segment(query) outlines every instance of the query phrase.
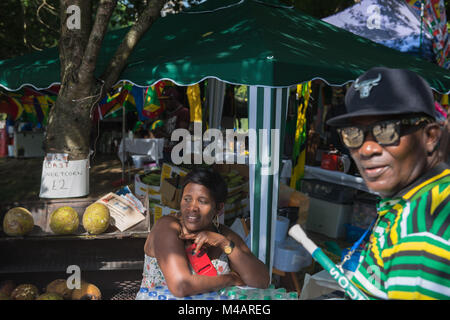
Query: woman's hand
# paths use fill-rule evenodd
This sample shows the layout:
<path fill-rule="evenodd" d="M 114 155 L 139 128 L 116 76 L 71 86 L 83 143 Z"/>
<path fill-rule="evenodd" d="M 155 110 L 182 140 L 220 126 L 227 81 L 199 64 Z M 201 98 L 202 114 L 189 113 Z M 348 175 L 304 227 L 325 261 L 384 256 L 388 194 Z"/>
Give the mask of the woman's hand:
<path fill-rule="evenodd" d="M 200 231 L 202 232 L 185 234 L 180 234 L 180 239 L 185 240 L 193 240 L 196 245 L 195 254 L 205 245 L 208 246 L 218 247 L 222 249 L 229 243 L 228 239 L 222 235 L 218 233 L 210 231 Z"/>

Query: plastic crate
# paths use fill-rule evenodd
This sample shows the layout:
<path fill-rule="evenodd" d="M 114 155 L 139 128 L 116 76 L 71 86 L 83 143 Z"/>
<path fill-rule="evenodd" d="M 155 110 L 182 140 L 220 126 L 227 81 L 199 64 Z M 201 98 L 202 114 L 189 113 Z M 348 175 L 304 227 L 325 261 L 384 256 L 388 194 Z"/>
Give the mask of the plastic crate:
<path fill-rule="evenodd" d="M 301 186 L 301 192 L 302 192 L 312 197 L 340 204 L 353 204 L 354 195 L 356 194 L 356 189 L 344 186 L 323 181 L 319 180 L 311 179 L 303 179 Z"/>

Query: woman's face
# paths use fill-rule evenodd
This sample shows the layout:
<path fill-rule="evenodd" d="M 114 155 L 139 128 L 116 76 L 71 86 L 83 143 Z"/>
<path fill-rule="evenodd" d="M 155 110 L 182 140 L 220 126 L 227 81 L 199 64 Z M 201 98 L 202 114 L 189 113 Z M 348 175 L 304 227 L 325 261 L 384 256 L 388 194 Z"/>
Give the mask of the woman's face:
<path fill-rule="evenodd" d="M 216 213 L 216 205 L 214 200 L 211 196 L 208 188 L 202 185 L 194 183 L 189 183 L 185 186 L 180 204 L 181 218 L 186 229 L 191 232 L 201 231 L 211 226 L 212 220 Z"/>

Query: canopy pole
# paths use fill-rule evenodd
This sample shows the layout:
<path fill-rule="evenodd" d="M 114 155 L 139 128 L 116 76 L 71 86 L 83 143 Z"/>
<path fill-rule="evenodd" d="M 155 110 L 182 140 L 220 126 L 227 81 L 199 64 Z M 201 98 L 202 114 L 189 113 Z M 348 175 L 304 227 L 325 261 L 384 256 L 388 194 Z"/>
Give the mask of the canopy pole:
<path fill-rule="evenodd" d="M 272 270 L 274 253 L 276 220 L 277 216 L 280 165 L 282 137 L 284 136 L 288 99 L 289 88 L 272 88 L 253 86 L 249 86 L 248 104 L 249 112 L 249 177 L 251 233 L 251 251 L 263 262 Z"/>
<path fill-rule="evenodd" d="M 126 123 L 125 119 L 126 115 L 125 107 L 125 103 L 123 103 L 122 108 L 122 139 L 123 143 L 122 156 L 123 161 L 122 162 L 122 166 L 121 185 L 124 185 L 125 183 L 125 163 L 127 159 L 126 156 L 126 140 L 125 142 L 126 136 L 126 129 L 125 125 Z"/>

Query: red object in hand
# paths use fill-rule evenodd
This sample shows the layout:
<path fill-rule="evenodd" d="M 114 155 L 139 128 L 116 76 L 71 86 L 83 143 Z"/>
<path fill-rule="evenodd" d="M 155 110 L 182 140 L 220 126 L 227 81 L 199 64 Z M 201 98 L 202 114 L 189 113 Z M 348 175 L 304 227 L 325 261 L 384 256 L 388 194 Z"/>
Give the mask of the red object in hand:
<path fill-rule="evenodd" d="M 194 251 L 196 247 L 195 243 L 186 248 L 186 253 L 190 263 L 195 272 L 200 275 L 213 276 L 217 276 L 217 272 L 210 260 L 204 249 L 202 249 L 194 255 Z"/>

